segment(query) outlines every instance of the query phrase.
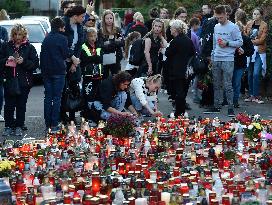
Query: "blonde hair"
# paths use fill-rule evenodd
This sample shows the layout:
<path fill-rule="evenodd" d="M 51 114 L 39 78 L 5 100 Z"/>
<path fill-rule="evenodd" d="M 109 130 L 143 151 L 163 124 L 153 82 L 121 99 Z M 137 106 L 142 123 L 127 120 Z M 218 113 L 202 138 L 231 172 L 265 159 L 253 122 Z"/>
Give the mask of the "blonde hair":
<path fill-rule="evenodd" d="M 237 21 L 235 24 L 238 26 L 239 30 L 243 33 L 245 28 L 242 22 L 241 21 Z"/>
<path fill-rule="evenodd" d="M 171 27 L 177 30 L 178 33 L 181 33 L 186 34 L 187 33 L 188 27 L 186 23 L 181 20 L 177 19 L 175 19 L 170 22 L 170 27 Z"/>
<path fill-rule="evenodd" d="M 86 30 L 87 35 L 89 33 L 96 33 L 97 35 L 97 29 L 93 27 L 88 27 Z"/>
<path fill-rule="evenodd" d="M 10 19 L 8 13 L 7 15 L 7 11 L 5 9 L 1 9 L 0 12 L 0 20 L 9 20 Z"/>
<path fill-rule="evenodd" d="M 134 21 L 138 15 L 143 15 L 139 12 L 135 12 L 133 16 Z"/>
<path fill-rule="evenodd" d="M 103 12 L 102 19 L 102 34 L 105 35 L 113 35 L 117 33 L 117 28 L 115 26 L 115 17 L 114 13 L 110 10 L 106 10 Z M 113 22 L 112 29 L 111 33 L 106 29 L 105 16 L 109 14 L 112 15 L 113 18 Z"/>
<path fill-rule="evenodd" d="M 147 38 L 147 36 L 151 35 L 153 32 L 153 30 L 155 23 L 161 23 L 162 25 L 162 29 L 161 33 L 162 31 L 162 35 L 165 39 L 166 38 L 166 34 L 164 21 L 162 19 L 158 18 L 157 18 L 153 20 L 152 25 L 152 30 L 146 34 L 143 38 L 143 39 Z"/>
<path fill-rule="evenodd" d="M 129 33 L 125 41 L 125 47 L 124 49 L 125 53 L 125 57 L 128 58 L 129 46 L 132 45 L 133 42 L 138 39 L 141 38 L 141 34 L 138 32 L 134 31 L 134 32 Z"/>
<path fill-rule="evenodd" d="M 28 32 L 26 27 L 24 25 L 20 24 L 16 24 L 12 27 L 10 35 L 10 40 L 14 40 L 14 38 L 18 33 L 23 35 L 23 40 L 26 40 L 28 36 Z"/>
<path fill-rule="evenodd" d="M 153 76 L 149 76 L 146 81 L 150 83 L 159 84 L 161 85 L 162 83 L 162 76 L 159 74 L 157 74 Z"/>
<path fill-rule="evenodd" d="M 143 18 L 142 14 L 138 14 L 135 19 L 135 21 L 140 21 L 138 22 L 144 23 L 144 16 Z"/>

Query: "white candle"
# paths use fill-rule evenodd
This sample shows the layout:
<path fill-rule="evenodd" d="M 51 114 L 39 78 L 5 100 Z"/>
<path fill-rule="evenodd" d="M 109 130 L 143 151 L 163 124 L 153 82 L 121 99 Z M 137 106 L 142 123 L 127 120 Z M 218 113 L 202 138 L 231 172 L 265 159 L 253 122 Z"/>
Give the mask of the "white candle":
<path fill-rule="evenodd" d="M 147 205 L 147 199 L 145 198 L 137 198 L 135 201 L 135 205 Z"/>
<path fill-rule="evenodd" d="M 151 181 L 156 182 L 157 176 L 157 172 L 155 171 L 150 171 L 150 180 L 153 180 Z"/>
<path fill-rule="evenodd" d="M 166 203 L 166 205 L 169 205 L 170 201 L 170 198 L 171 194 L 167 192 L 162 192 L 161 195 L 161 201 L 167 202 Z"/>

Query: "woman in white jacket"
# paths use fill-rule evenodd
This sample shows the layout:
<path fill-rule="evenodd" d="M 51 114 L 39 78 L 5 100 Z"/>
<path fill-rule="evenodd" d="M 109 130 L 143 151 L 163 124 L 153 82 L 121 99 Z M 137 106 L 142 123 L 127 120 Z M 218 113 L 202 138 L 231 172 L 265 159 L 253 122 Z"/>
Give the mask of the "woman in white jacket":
<path fill-rule="evenodd" d="M 144 77 L 136 78 L 131 81 L 130 88 L 130 95 L 132 103 L 135 109 L 140 113 L 144 115 L 161 116 L 162 114 L 161 112 L 157 110 L 157 91 L 161 88 L 162 78 L 160 74 L 158 74 L 153 76 L 148 77 Z"/>

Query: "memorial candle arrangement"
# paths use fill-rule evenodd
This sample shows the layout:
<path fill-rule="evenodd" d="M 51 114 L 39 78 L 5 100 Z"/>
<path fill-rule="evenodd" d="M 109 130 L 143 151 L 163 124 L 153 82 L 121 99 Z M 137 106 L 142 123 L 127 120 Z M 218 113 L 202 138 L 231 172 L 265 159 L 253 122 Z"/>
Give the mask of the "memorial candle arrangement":
<path fill-rule="evenodd" d="M 136 131 L 133 136 L 117 136 L 104 134 L 101 124 L 96 128 L 89 128 L 85 120 L 78 129 L 73 123 L 67 129 L 63 126 L 61 132 L 54 134 L 48 134 L 44 140 L 25 139 L 15 142 L 7 141 L 1 147 L 1 158 L 5 161 L 0 161 L 0 178 L 5 177 L 10 187 L 9 191 L 3 191 L 0 184 L 0 197 L 10 199 L 11 193 L 16 204 L 115 204 L 145 205 L 204 204 L 271 204 L 272 196 L 271 187 L 272 179 L 271 136 L 272 120 L 262 120 L 257 116 L 248 116 L 240 113 L 236 118 L 227 122 L 221 122 L 219 118 L 209 119 L 180 117 L 176 119 L 157 118 L 154 122 L 144 122 L 141 127 L 135 128 Z M 10 161 L 9 172 L 4 177 L 5 169 L 3 164 Z"/>

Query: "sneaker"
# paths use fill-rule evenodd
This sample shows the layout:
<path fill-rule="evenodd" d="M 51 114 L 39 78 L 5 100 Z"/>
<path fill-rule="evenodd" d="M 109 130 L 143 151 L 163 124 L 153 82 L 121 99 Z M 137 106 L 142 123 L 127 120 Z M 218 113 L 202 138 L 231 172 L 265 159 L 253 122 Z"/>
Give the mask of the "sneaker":
<path fill-rule="evenodd" d="M 22 136 L 23 135 L 23 131 L 21 127 L 16 127 L 15 132 L 15 136 Z"/>
<path fill-rule="evenodd" d="M 28 129 L 24 124 L 21 128 L 23 131 L 27 131 Z"/>
<path fill-rule="evenodd" d="M 235 117 L 234 110 L 231 108 L 229 108 L 228 111 L 228 116 L 231 117 Z"/>
<path fill-rule="evenodd" d="M 264 101 L 259 99 L 259 97 L 258 99 L 257 97 L 253 99 L 252 102 L 255 102 L 259 104 L 264 104 Z"/>
<path fill-rule="evenodd" d="M 97 127 L 97 123 L 93 122 L 95 121 L 89 120 L 89 127 Z"/>
<path fill-rule="evenodd" d="M 247 102 L 251 102 L 255 99 L 253 98 L 255 97 L 251 96 L 247 98 L 243 101 Z"/>
<path fill-rule="evenodd" d="M 193 102 L 197 104 L 200 104 L 201 100 L 201 99 L 197 97 L 193 99 Z"/>
<path fill-rule="evenodd" d="M 220 113 L 220 109 L 218 108 L 213 107 L 203 112 L 205 114 L 211 114 L 216 113 Z"/>
<path fill-rule="evenodd" d="M 50 133 L 55 134 L 60 131 L 60 127 L 58 126 L 54 126 L 56 127 L 51 127 Z"/>
<path fill-rule="evenodd" d="M 3 136 L 9 136 L 13 134 L 13 129 L 9 127 L 5 127 L 3 132 L 2 135 Z"/>
<path fill-rule="evenodd" d="M 185 106 L 185 110 L 191 110 L 192 109 L 188 103 L 186 103 Z"/>
<path fill-rule="evenodd" d="M 4 118 L 1 114 L 0 117 L 0 122 L 5 122 Z"/>

